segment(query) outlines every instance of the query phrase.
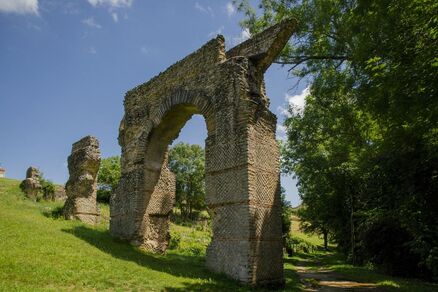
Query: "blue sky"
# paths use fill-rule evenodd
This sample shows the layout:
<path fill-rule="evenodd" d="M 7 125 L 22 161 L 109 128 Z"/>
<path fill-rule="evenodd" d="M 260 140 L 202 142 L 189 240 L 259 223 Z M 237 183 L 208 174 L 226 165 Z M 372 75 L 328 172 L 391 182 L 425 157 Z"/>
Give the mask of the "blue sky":
<path fill-rule="evenodd" d="M 132 0 L 0 0 L 0 164 L 7 170 L 6 177 L 24 179 L 26 169 L 31 165 L 39 167 L 47 178 L 63 184 L 69 178 L 66 161 L 71 149 L 71 144 L 86 135 L 94 135 L 100 140 L 102 157 L 121 154 L 117 140 L 119 123 L 123 115 L 123 98 L 126 91 L 146 81 L 196 49 L 219 33 L 225 36 L 228 48 L 238 44 L 250 35 L 238 25 L 242 17 L 229 1 L 207 0 L 190 1 L 168 0 L 154 1 Z M 284 118 L 284 109 L 288 102 L 303 106 L 303 91 L 306 85 L 301 83 L 296 90 L 290 90 L 296 81 L 288 77 L 286 69 L 274 64 L 265 75 L 267 91 L 271 101 L 271 110 L 278 115 L 280 125 Z M 202 117 L 195 116 L 184 127 L 177 141 L 203 145 L 207 133 Z M 290 178 L 282 178 L 282 184 L 286 189 L 288 199 L 296 206 L 299 202 L 295 182 Z M 283 135 L 280 128 L 279 136 Z"/>

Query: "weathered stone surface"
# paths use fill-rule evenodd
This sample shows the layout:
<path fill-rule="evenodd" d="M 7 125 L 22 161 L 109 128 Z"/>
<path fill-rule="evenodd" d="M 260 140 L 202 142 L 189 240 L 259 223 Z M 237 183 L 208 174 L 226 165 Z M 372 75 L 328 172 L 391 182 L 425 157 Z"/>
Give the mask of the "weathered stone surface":
<path fill-rule="evenodd" d="M 275 138 L 276 116 L 268 110 L 269 102 L 264 89 L 263 74 L 288 40 L 294 27 L 294 22 L 285 21 L 226 52 L 223 36 L 219 36 L 149 81 L 127 92 L 124 103 L 125 111 L 119 130 L 119 143 L 122 149 L 121 164 L 122 176 L 118 187 L 110 199 L 110 234 L 157 253 L 165 251 L 168 239 L 168 221 L 175 190 L 174 179 L 167 167 L 167 149 L 193 114 L 202 114 L 206 122 L 208 133 L 206 141 L 206 201 L 213 218 L 213 237 L 207 252 L 206 264 L 212 270 L 226 274 L 245 283 L 254 284 L 279 285 L 283 284 L 283 273 L 279 183 L 279 150 Z"/>
<path fill-rule="evenodd" d="M 66 219 L 77 219 L 89 224 L 94 224 L 98 222 L 100 213 L 96 200 L 97 184 L 97 175 L 100 164 L 100 153 L 98 140 L 95 137 L 87 136 L 72 145 L 72 154 L 68 158 L 68 166 L 70 177 L 65 186 L 67 199 L 65 203 L 63 212 Z"/>
<path fill-rule="evenodd" d="M 41 190 L 40 177 L 40 173 L 38 169 L 38 168 L 32 166 L 27 169 L 26 174 L 26 179 L 21 182 L 20 187 L 27 197 L 35 201 L 36 201 L 38 194 Z"/>
<path fill-rule="evenodd" d="M 67 197 L 65 190 L 65 187 L 60 185 L 56 185 L 55 187 L 55 191 L 53 195 L 53 200 L 58 201 L 64 201 L 68 198 Z"/>

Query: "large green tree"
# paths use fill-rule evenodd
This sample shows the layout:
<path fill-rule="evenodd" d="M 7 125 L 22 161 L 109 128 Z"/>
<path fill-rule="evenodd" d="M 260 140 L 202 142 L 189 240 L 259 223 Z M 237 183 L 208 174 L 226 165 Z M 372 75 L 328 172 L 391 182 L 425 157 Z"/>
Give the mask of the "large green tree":
<path fill-rule="evenodd" d="M 184 143 L 179 143 L 169 149 L 169 154 L 168 163 L 170 170 L 176 175 L 176 205 L 181 211 L 181 215 L 186 219 L 194 219 L 195 211 L 200 211 L 205 210 L 205 156 L 204 149 L 198 145 L 192 145 Z"/>
<path fill-rule="evenodd" d="M 335 240 L 354 262 L 372 261 L 393 273 L 438 277 L 438 22 L 438 2 L 432 0 L 261 0 L 258 9 L 251 7 L 250 1 L 235 1 L 246 16 L 242 24 L 254 33 L 285 18 L 296 18 L 299 24 L 296 32 L 276 62 L 288 66 L 291 73 L 300 78 L 305 78 L 312 84 L 304 111 L 291 110 L 287 120 L 288 138 L 284 151 L 284 171 L 297 174 L 299 190 L 306 208 L 302 215 L 311 225 L 327 228 Z"/>
<path fill-rule="evenodd" d="M 119 182 L 121 174 L 120 157 L 118 156 L 114 156 L 102 159 L 101 162 L 98 174 L 98 179 L 97 177 L 98 184 L 97 199 L 100 201 L 109 203 L 110 196 L 117 186 Z"/>

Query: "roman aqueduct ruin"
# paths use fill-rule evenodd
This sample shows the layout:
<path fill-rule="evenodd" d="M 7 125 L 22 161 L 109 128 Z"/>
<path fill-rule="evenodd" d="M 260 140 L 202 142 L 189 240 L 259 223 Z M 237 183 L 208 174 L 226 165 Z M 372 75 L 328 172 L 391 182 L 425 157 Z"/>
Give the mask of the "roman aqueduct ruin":
<path fill-rule="evenodd" d="M 212 216 L 213 235 L 211 243 L 207 250 L 206 263 L 211 270 L 224 273 L 245 283 L 254 284 L 281 284 L 283 280 L 279 167 L 279 149 L 275 138 L 276 116 L 268 110 L 269 100 L 265 92 L 263 75 L 289 39 L 295 27 L 294 21 L 284 21 L 256 35 L 226 52 L 224 36 L 218 36 L 197 50 L 147 82 L 127 92 L 124 103 L 125 115 L 120 125 L 119 140 L 122 150 L 122 175 L 119 186 L 111 199 L 110 222 L 110 231 L 112 235 L 126 240 L 145 249 L 160 253 L 166 250 L 169 237 L 169 215 L 172 209 L 175 195 L 175 178 L 167 167 L 167 149 L 193 114 L 202 114 L 207 126 L 208 136 L 205 142 L 206 156 L 206 202 Z"/>

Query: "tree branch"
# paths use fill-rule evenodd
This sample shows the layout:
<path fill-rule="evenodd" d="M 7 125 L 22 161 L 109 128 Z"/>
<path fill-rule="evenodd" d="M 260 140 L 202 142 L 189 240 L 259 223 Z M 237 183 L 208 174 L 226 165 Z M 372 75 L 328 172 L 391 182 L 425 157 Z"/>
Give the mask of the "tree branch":
<path fill-rule="evenodd" d="M 349 57 L 344 55 L 312 55 L 308 56 L 297 56 L 287 61 L 281 61 L 277 60 L 272 63 L 283 65 L 293 65 L 289 70 L 289 71 L 293 70 L 301 64 L 307 61 L 312 60 L 338 60 L 343 62 L 344 61 L 349 60 Z"/>

